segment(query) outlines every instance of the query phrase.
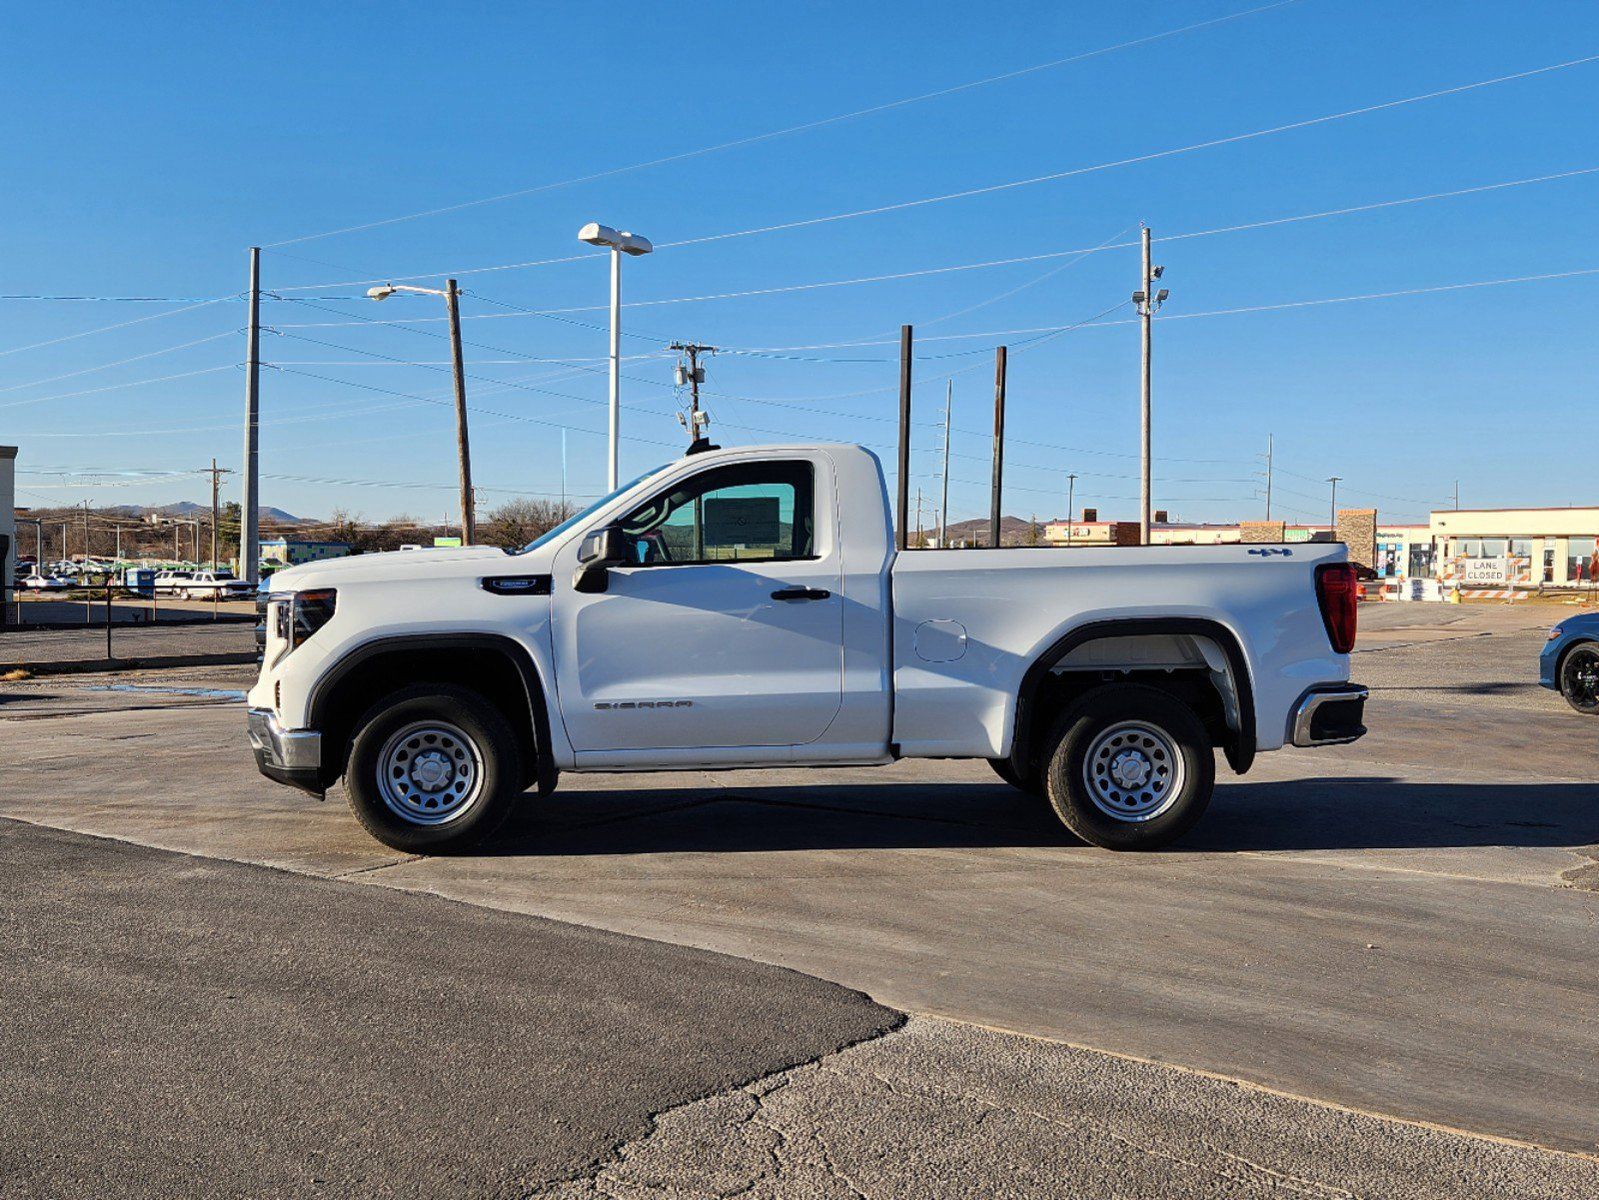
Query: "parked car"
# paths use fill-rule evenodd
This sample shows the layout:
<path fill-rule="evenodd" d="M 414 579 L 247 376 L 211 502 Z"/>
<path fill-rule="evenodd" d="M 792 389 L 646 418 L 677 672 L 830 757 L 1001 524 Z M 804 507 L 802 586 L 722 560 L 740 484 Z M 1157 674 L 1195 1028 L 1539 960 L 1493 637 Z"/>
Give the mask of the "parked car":
<path fill-rule="evenodd" d="M 255 588 L 246 581 L 238 578 L 229 570 L 194 572 L 188 579 L 178 583 L 174 590 L 179 597 L 185 599 L 230 599 L 245 598 L 254 594 Z"/>
<path fill-rule="evenodd" d="M 177 593 L 193 578 L 194 572 L 183 570 L 162 570 L 155 575 L 154 588 L 158 595 L 169 595 Z"/>
<path fill-rule="evenodd" d="M 1540 683 L 1545 687 L 1559 691 L 1574 710 L 1587 715 L 1599 715 L 1599 613 L 1584 613 L 1567 618 L 1551 628 L 1540 658 Z"/>
<path fill-rule="evenodd" d="M 77 585 L 73 580 L 57 574 L 41 575 L 36 573 L 25 576 L 17 582 L 21 588 L 33 591 L 60 591 L 69 589 Z"/>
<path fill-rule="evenodd" d="M 1362 736 L 1366 689 L 1348 681 L 1356 618 L 1355 580 L 1343 544 L 897 550 L 880 461 L 854 444 L 714 449 L 671 463 L 624 486 L 515 553 L 485 546 L 364 555 L 281 570 L 263 597 L 263 666 L 248 699 L 247 730 L 261 772 L 319 795 L 342 775 L 355 817 L 382 843 L 411 852 L 441 851 L 475 842 L 497 830 L 527 788 L 552 789 L 560 772 L 876 765 L 917 757 L 987 759 L 1006 782 L 1044 797 L 1073 835 L 1106 848 L 1160 847 L 1192 827 L 1211 799 L 1217 748 L 1239 773 L 1262 751 L 1350 742 Z"/>

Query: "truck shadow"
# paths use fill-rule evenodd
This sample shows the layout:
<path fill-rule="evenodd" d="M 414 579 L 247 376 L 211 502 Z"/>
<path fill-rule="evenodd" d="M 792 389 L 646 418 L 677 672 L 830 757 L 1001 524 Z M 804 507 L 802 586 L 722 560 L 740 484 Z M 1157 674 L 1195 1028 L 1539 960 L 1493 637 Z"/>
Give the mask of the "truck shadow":
<path fill-rule="evenodd" d="M 531 797 L 495 844 L 480 851 L 493 855 L 605 855 L 871 849 L 1069 848 L 1078 846 L 1042 801 L 999 784 L 882 784 L 716 788 L 564 790 L 542 801 Z M 1599 785 L 1543 783 L 1419 784 L 1377 776 L 1252 783 L 1220 783 L 1206 817 L 1170 851 L 1182 853 L 1276 850 L 1399 849 L 1495 846 L 1561 848 L 1599 844 Z"/>

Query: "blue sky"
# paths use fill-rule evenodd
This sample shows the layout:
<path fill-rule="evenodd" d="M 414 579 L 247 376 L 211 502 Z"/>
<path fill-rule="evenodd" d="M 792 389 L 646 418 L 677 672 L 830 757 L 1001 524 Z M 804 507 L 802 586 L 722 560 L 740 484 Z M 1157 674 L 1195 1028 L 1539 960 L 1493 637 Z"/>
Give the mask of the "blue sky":
<path fill-rule="evenodd" d="M 693 240 L 894 204 L 1176 149 L 1599 54 L 1599 7 L 1581 3 L 1367 4 L 1304 0 L 1064 65 L 742 146 L 336 236 L 302 238 L 637 164 L 892 102 L 1239 13 L 1251 4 L 1205 2 L 1140 4 L 746 4 L 566 6 L 40 6 L 6 15 L 1 58 L 0 294 L 174 297 L 174 303 L 0 299 L 0 441 L 20 443 L 20 502 L 156 503 L 203 496 L 202 477 L 128 475 L 240 464 L 244 306 L 235 298 L 181 312 L 177 298 L 237 297 L 250 244 L 265 246 L 263 324 L 263 501 L 300 513 L 442 516 L 453 509 L 453 430 L 440 303 L 424 298 L 367 301 L 365 280 L 460 273 L 480 504 L 560 490 L 563 426 L 572 495 L 604 490 L 605 259 L 574 240 L 590 219 L 649 235 L 663 248 L 624 267 L 629 304 L 885 275 L 1135 241 L 1140 221 L 1163 237 L 1599 167 L 1598 62 L 1327 123 L 986 194 L 744 237 Z M 1156 244 L 1172 295 L 1156 330 L 1156 502 L 1181 519 L 1258 517 L 1260 456 L 1275 434 L 1279 515 L 1325 520 L 1328 475 L 1344 476 L 1339 499 L 1376 506 L 1385 519 L 1422 518 L 1460 483 L 1463 505 L 1599 503 L 1592 461 L 1594 275 L 1296 308 L 1268 306 L 1599 268 L 1599 173 L 1326 218 Z M 993 345 L 1012 345 L 1006 511 L 1043 518 L 1065 512 L 1065 472 L 1078 472 L 1077 500 L 1132 517 L 1137 493 L 1137 329 L 1124 302 L 1137 281 L 1136 248 L 833 288 L 628 308 L 623 470 L 632 474 L 681 451 L 668 340 L 693 339 L 737 350 L 709 360 L 706 404 L 722 444 L 825 437 L 871 443 L 892 463 L 899 324 L 917 326 L 915 485 L 936 496 L 945 379 L 956 381 L 952 519 L 986 512 Z M 1028 344 L 1026 330 L 1065 327 L 1111 310 L 1099 323 Z"/>

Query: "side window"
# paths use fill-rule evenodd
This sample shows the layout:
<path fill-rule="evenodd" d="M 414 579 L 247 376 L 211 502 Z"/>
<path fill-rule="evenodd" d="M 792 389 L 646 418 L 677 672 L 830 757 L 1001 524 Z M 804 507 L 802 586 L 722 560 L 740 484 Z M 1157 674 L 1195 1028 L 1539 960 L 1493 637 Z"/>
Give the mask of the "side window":
<path fill-rule="evenodd" d="M 696 474 L 637 508 L 621 521 L 633 562 L 650 565 L 802 559 L 814 556 L 815 527 L 813 469 L 807 461 L 733 464 Z"/>

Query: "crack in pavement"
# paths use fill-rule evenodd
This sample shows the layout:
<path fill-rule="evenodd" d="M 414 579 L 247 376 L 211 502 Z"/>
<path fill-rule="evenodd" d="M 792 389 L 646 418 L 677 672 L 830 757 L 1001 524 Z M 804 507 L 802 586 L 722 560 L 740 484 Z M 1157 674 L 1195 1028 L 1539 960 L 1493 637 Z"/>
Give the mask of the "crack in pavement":
<path fill-rule="evenodd" d="M 1111 1192 L 1122 1197 L 1293 1195 L 1312 1200 L 1513 1194 L 1550 1200 L 1599 1188 L 1599 1164 L 1585 1158 L 1318 1106 L 1312 1101 L 1252 1091 L 1224 1080 L 1200 1078 L 1157 1064 L 1136 1064 L 1077 1048 L 920 1016 L 893 1031 L 740 1087 L 653 1115 L 648 1132 L 581 1177 L 533 1189 L 537 1200 L 663 1200 L 813 1197 L 861 1200 L 957 1196 L 1050 1197 Z"/>

